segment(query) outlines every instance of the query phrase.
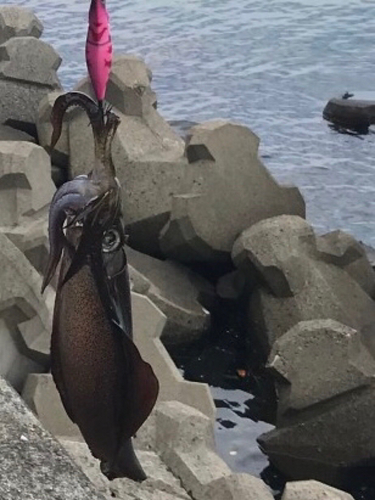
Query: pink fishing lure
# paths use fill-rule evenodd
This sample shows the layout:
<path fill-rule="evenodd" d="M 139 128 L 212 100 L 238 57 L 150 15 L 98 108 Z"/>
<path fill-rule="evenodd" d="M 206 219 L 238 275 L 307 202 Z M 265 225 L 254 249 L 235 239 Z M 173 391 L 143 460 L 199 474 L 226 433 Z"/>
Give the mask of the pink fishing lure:
<path fill-rule="evenodd" d="M 86 43 L 86 61 L 88 70 L 92 84 L 97 100 L 101 104 L 105 97 L 107 85 L 111 68 L 112 60 L 112 46 L 108 13 L 106 9 L 105 0 L 91 0 L 89 15 L 89 25 Z"/>

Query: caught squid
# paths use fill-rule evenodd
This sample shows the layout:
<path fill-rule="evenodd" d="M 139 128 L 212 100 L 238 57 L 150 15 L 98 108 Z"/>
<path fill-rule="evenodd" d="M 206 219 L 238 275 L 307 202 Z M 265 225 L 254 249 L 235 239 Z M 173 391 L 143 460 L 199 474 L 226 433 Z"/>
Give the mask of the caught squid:
<path fill-rule="evenodd" d="M 158 381 L 150 365 L 143 360 L 132 339 L 132 323 L 130 289 L 124 242 L 120 187 L 111 158 L 111 144 L 119 122 L 118 117 L 108 109 L 103 111 L 97 103 L 86 95 L 78 92 L 70 92 L 57 98 L 51 116 L 53 128 L 51 147 L 55 145 L 60 135 L 64 113 L 70 106 L 81 106 L 88 114 L 93 131 L 95 144 L 95 163 L 89 175 L 82 175 L 62 185 L 55 194 L 51 202 L 49 218 L 50 255 L 43 283 L 43 291 L 59 268 L 51 344 L 51 371 L 65 409 L 71 420 L 77 424 L 94 457 L 101 461 L 101 470 L 109 479 L 128 477 L 136 481 L 145 480 L 146 476 L 134 452 L 132 438 L 151 412 L 158 394 Z"/>

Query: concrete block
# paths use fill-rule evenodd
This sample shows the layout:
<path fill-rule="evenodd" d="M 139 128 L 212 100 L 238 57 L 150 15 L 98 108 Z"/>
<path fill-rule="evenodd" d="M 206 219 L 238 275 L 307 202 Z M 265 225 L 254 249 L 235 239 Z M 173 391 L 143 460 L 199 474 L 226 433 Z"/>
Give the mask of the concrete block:
<path fill-rule="evenodd" d="M 33 37 L 21 37 L 19 38 L 12 38 L 0 46 L 0 123 L 4 123 L 35 135 L 35 124 L 40 101 L 52 90 L 62 89 L 57 77 L 56 71 L 62 61 L 54 49 L 49 45 Z"/>
<path fill-rule="evenodd" d="M 132 293 L 132 303 L 134 334 L 134 340 L 139 349 L 144 360 L 151 364 L 160 384 L 160 389 L 158 402 L 176 400 L 196 408 L 214 421 L 215 409 L 213 400 L 207 385 L 201 383 L 185 381 L 167 352 L 160 339 L 166 320 L 165 315 L 153 304 L 149 298 L 136 293 Z"/>
<path fill-rule="evenodd" d="M 338 230 L 326 234 L 317 238 L 317 246 L 320 257 L 326 262 L 331 263 L 345 270 L 372 298 L 375 294 L 375 273 L 363 247 L 360 242 L 356 241 L 354 237 L 344 231 Z"/>
<path fill-rule="evenodd" d="M 354 500 L 350 494 L 314 480 L 308 480 L 306 481 L 299 481 L 287 483 L 281 500 Z"/>
<path fill-rule="evenodd" d="M 43 31 L 43 26 L 40 20 L 36 17 L 32 11 L 22 6 L 11 5 L 7 6 L 3 4 L 0 8 L 0 44 L 2 44 L 9 39 L 15 37 L 22 37 L 29 36 L 39 38 Z"/>
<path fill-rule="evenodd" d="M 43 275 L 44 272 L 49 253 L 48 234 L 48 228 L 47 213 L 45 217 L 40 217 L 35 220 L 25 221 L 25 223 L 17 226 L 4 228 L 3 232 L 15 245 L 18 249 L 22 251 L 36 270 Z"/>
<path fill-rule="evenodd" d="M 21 141 L 36 142 L 34 138 L 30 135 L 26 133 L 11 127 L 4 125 L 0 124 L 0 141 Z"/>
<path fill-rule="evenodd" d="M 233 473 L 229 476 L 225 476 L 211 482 L 208 486 L 206 491 L 201 496 L 202 500 L 208 500 L 212 499 L 223 500 L 237 500 L 241 499 L 246 500 L 273 500 L 273 496 L 270 490 L 262 480 L 245 473 L 237 474 Z"/>
<path fill-rule="evenodd" d="M 268 365 L 276 375 L 278 393 L 278 412 L 281 420 L 284 413 L 295 410 L 303 410 L 309 407 L 359 388 L 372 384 L 375 380 L 375 361 L 366 347 L 362 343 L 361 335 L 355 330 L 332 320 L 313 320 L 300 322 L 274 343 L 269 359 Z"/>
<path fill-rule="evenodd" d="M 249 310 L 252 327 L 262 343 L 264 349 L 267 353 L 274 342 L 291 328 L 301 321 L 320 319 L 332 319 L 361 332 L 365 328 L 371 329 L 375 324 L 375 309 L 372 300 L 359 284 L 346 271 L 335 265 L 329 264 L 321 259 L 316 244 L 315 236 L 310 225 L 301 218 L 290 216 L 280 216 L 260 222 L 243 232 L 234 245 L 232 255 L 237 266 L 246 273 L 257 276 L 258 288 L 251 296 Z M 375 351 L 371 348 L 372 355 Z"/>
<path fill-rule="evenodd" d="M 259 139 L 246 127 L 229 122 L 217 120 L 200 124 L 192 128 L 187 141 L 185 155 L 188 163 L 180 192 L 173 195 L 172 210 L 170 220 L 160 235 L 160 246 L 165 255 L 181 261 L 224 261 L 229 259 L 234 241 L 242 231 L 259 221 L 276 215 L 285 214 L 305 215 L 305 206 L 301 195 L 296 188 L 280 187 L 258 158 L 258 149 Z"/>
<path fill-rule="evenodd" d="M 77 467 L 64 449 L 43 428 L 37 419 L 26 406 L 18 395 L 4 380 L 0 378 L 0 434 L 1 450 L 0 473 L 1 480 L 0 487 L 0 499 L 5 500 L 13 500 L 17 498 L 36 500 L 77 500 L 104 500 L 81 471 Z"/>
<path fill-rule="evenodd" d="M 117 479 L 110 481 L 100 472 L 99 463 L 92 456 L 86 444 L 73 441 L 64 440 L 59 440 L 72 457 L 94 485 L 95 485 L 99 492 L 108 497 L 113 497 L 126 500 L 140 499 L 153 500 L 165 498 L 167 500 L 184 499 L 188 500 L 190 498 L 181 486 L 179 481 L 166 467 L 159 457 L 154 452 L 140 451 L 137 455 L 147 475 L 147 479 L 140 484 L 126 478 Z"/>
<path fill-rule="evenodd" d="M 314 406 L 311 410 L 291 417 L 288 423 L 284 422 L 283 426 L 275 429 L 259 437 L 258 441 L 262 450 L 269 456 L 271 462 L 290 478 L 296 480 L 315 479 L 338 487 L 346 476 L 348 467 L 360 466 L 374 458 L 375 454 L 375 387 L 371 386 L 351 391 Z"/>
<path fill-rule="evenodd" d="M 33 37 L 19 37 L 12 38 L 0 46 L 0 78 L 4 80 L 19 80 L 46 86 L 52 88 L 60 88 L 60 83 L 57 77 L 56 72 L 61 63 L 61 59 L 52 46 L 44 42 Z"/>
<path fill-rule="evenodd" d="M 0 260 L 3 266 L 1 277 L 0 300 L 0 319 L 4 328 L 1 337 L 2 349 L 0 369 L 0 375 L 5 376 L 17 389 L 21 391 L 25 378 L 31 368 L 37 371 L 43 370 L 48 362 L 48 356 L 45 351 L 40 352 L 36 346 L 44 343 L 41 339 L 48 341 L 51 329 L 51 313 L 40 294 L 41 278 L 24 255 L 4 234 L 0 233 Z M 19 369 L 14 369 L 18 365 Z"/>
<path fill-rule="evenodd" d="M 51 374 L 49 373 L 40 374 L 30 373 L 28 376 L 22 392 L 22 397 L 29 407 L 39 419 L 45 428 L 55 436 L 67 438 L 79 441 L 84 441 L 77 425 L 72 422 L 67 415 L 64 409 L 58 392 Z"/>
<path fill-rule="evenodd" d="M 149 284 L 144 292 L 151 300 L 167 317 L 167 322 L 163 330 L 162 339 L 164 343 L 180 343 L 194 340 L 200 337 L 210 326 L 210 312 L 200 304 L 200 297 L 208 295 L 214 296 L 214 289 L 209 283 L 178 263 L 156 259 L 128 248 L 127 253 L 128 261 L 131 267 L 143 275 Z"/>
<path fill-rule="evenodd" d="M 48 155 L 40 146 L 27 142 L 2 141 L 0 144 L 0 202 L 2 209 L 0 215 L 0 226 L 10 226 L 21 223 L 24 218 L 32 216 L 44 208 L 46 210 L 54 193 L 55 188 L 50 175 L 50 161 Z"/>
<path fill-rule="evenodd" d="M 181 450 L 185 452 L 192 451 L 203 448 L 209 450 L 214 450 L 214 437 L 213 420 L 195 408 L 186 405 L 178 401 L 167 401 L 158 405 L 155 410 L 156 420 L 156 449 L 163 456 L 171 450 Z"/>
<path fill-rule="evenodd" d="M 150 108 L 156 105 L 156 95 L 151 89 L 151 75 L 150 71 L 143 60 L 131 55 L 121 55 L 114 58 L 111 75 L 107 89 L 106 97 L 111 104 L 124 114 L 134 116 L 142 116 L 149 111 Z"/>

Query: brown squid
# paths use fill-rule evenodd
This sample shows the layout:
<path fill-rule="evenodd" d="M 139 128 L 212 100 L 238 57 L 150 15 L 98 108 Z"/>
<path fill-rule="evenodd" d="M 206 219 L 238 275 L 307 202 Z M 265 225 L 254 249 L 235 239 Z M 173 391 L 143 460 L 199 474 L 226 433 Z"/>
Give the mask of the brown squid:
<path fill-rule="evenodd" d="M 51 371 L 67 414 L 78 426 L 93 455 L 101 461 L 101 470 L 108 478 L 127 477 L 141 482 L 146 476 L 134 452 L 131 439 L 150 414 L 158 394 L 158 382 L 150 365 L 144 361 L 132 340 L 132 320 L 129 282 L 124 242 L 120 189 L 111 157 L 111 143 L 119 122 L 118 117 L 108 109 L 103 114 L 98 105 L 87 95 L 72 91 L 56 99 L 51 118 L 53 129 L 51 149 L 60 137 L 63 115 L 70 106 L 82 106 L 90 118 L 95 140 L 95 164 L 89 175 L 79 176 L 59 187 L 51 203 L 49 221 L 50 254 L 42 290 L 51 280 L 61 261 L 55 304 L 51 345 Z"/>

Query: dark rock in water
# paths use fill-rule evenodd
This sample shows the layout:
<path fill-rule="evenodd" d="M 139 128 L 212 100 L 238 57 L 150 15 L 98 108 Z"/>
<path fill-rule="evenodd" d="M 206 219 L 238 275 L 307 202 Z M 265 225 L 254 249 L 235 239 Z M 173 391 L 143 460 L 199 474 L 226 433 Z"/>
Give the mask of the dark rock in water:
<path fill-rule="evenodd" d="M 328 102 L 323 111 L 323 118 L 338 127 L 354 131 L 360 133 L 367 133 L 370 125 L 375 124 L 375 101 L 358 100 L 346 98 L 346 94 L 341 98 L 333 98 Z"/>

